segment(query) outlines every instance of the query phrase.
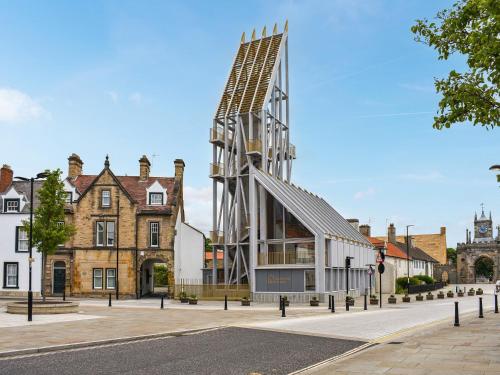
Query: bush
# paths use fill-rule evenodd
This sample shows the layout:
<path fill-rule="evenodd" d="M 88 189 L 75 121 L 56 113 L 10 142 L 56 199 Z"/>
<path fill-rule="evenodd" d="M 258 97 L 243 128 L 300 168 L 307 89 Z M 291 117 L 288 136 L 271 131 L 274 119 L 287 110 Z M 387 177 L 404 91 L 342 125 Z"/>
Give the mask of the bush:
<path fill-rule="evenodd" d="M 428 285 L 430 284 L 434 284 L 435 282 L 435 281 L 432 277 L 425 275 L 417 275 L 414 277 Z"/>
<path fill-rule="evenodd" d="M 396 279 L 396 290 L 398 290 L 398 287 L 402 289 L 408 289 L 408 278 L 406 277 L 400 277 Z M 418 285 L 422 284 L 422 281 L 415 277 L 410 277 L 409 279 L 410 285 Z"/>

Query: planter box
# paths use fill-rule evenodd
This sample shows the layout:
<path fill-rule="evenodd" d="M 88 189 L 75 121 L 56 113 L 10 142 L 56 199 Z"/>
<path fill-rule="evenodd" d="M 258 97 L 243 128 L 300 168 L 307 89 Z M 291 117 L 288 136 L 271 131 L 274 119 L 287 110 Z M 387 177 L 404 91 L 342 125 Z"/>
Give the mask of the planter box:
<path fill-rule="evenodd" d="M 470 291 L 466 294 L 469 296 L 474 296 L 475 294 L 475 292 L 474 291 Z"/>
<path fill-rule="evenodd" d="M 348 305 L 350 306 L 354 306 L 354 299 L 349 299 L 351 300 L 347 300 Z"/>
<path fill-rule="evenodd" d="M 319 300 L 310 300 L 310 306 L 319 306 Z"/>
<path fill-rule="evenodd" d="M 180 298 L 180 302 L 183 303 L 188 303 L 189 301 L 190 300 L 186 297 L 187 298 Z"/>
<path fill-rule="evenodd" d="M 446 296 L 442 293 L 438 293 L 437 296 L 438 299 L 444 299 L 445 297 Z"/>
<path fill-rule="evenodd" d="M 479 289 L 476 291 L 476 295 L 483 295 L 483 290 L 481 289 Z"/>
<path fill-rule="evenodd" d="M 411 300 L 410 296 L 404 296 L 403 298 L 402 296 L 402 301 L 405 303 L 409 303 Z"/>
<path fill-rule="evenodd" d="M 459 297 L 463 297 L 464 295 L 464 293 L 462 292 L 458 292 L 457 295 Z"/>
<path fill-rule="evenodd" d="M 396 304 L 397 302 L 397 301 L 396 297 L 389 297 L 388 299 L 388 303 L 391 304 Z"/>
<path fill-rule="evenodd" d="M 377 299 L 370 299 L 370 305 L 377 305 L 379 304 L 379 300 Z"/>
<path fill-rule="evenodd" d="M 452 292 L 448 292 L 447 295 L 448 298 L 453 298 L 454 297 L 454 293 Z"/>
<path fill-rule="evenodd" d="M 192 305 L 197 305 L 198 300 L 196 299 L 189 299 L 189 304 Z"/>
<path fill-rule="evenodd" d="M 241 306 L 250 306 L 250 300 L 241 300 Z"/>
<path fill-rule="evenodd" d="M 423 301 L 424 300 L 424 296 L 422 295 L 417 295 L 416 298 L 417 301 Z"/>
<path fill-rule="evenodd" d="M 432 300 L 434 299 L 434 295 L 432 294 L 427 294 L 426 296 L 426 300 Z"/>

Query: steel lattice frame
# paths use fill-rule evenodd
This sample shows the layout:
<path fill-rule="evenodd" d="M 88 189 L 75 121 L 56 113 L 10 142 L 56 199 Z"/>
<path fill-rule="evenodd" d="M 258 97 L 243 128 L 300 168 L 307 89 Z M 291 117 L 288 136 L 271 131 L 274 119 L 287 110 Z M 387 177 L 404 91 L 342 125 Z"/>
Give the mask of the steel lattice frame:
<path fill-rule="evenodd" d="M 250 220 L 256 220 L 257 214 L 249 211 L 258 207 L 250 190 L 249 182 L 250 165 L 285 181 L 290 181 L 292 165 L 292 161 L 295 157 L 295 147 L 289 143 L 289 96 L 287 23 L 283 33 L 278 33 L 276 24 L 271 36 L 267 36 L 265 27 L 261 39 L 256 39 L 254 31 L 250 42 L 245 42 L 244 33 L 210 131 L 210 141 L 213 145 L 213 161 L 210 167 L 210 176 L 213 180 L 213 225 L 211 236 L 213 247 L 213 260 L 212 279 L 214 284 L 218 283 L 217 272 L 217 250 L 224 249 L 224 284 L 243 284 L 250 283 Z"/>

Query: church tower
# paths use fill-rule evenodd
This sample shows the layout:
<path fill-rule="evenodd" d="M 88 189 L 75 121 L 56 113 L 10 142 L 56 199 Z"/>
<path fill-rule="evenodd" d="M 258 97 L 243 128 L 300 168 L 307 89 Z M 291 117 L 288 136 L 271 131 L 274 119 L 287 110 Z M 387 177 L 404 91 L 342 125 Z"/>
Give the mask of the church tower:
<path fill-rule="evenodd" d="M 478 243 L 493 242 L 493 224 L 492 222 L 491 211 L 488 219 L 486 216 L 484 210 L 484 204 L 481 204 L 482 210 L 481 215 L 478 220 L 476 213 L 474 221 L 474 242 Z"/>

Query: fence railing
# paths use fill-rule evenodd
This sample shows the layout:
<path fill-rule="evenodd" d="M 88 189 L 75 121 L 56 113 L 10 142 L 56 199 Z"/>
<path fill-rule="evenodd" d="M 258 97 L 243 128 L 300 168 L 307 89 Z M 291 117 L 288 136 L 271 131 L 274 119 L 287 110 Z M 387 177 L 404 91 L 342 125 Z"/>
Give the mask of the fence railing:
<path fill-rule="evenodd" d="M 168 296 L 171 298 L 179 298 L 180 293 L 184 292 L 188 297 L 195 294 L 198 299 L 207 300 L 224 300 L 225 295 L 231 300 L 240 299 L 244 297 L 250 298 L 250 290 L 248 285 L 227 285 L 219 284 L 215 285 L 205 284 L 176 284 L 168 287 Z"/>
<path fill-rule="evenodd" d="M 408 293 L 411 294 L 419 293 L 437 290 L 443 288 L 446 284 L 442 282 L 438 282 L 438 283 L 431 284 L 415 285 L 409 285 L 409 288 Z"/>

